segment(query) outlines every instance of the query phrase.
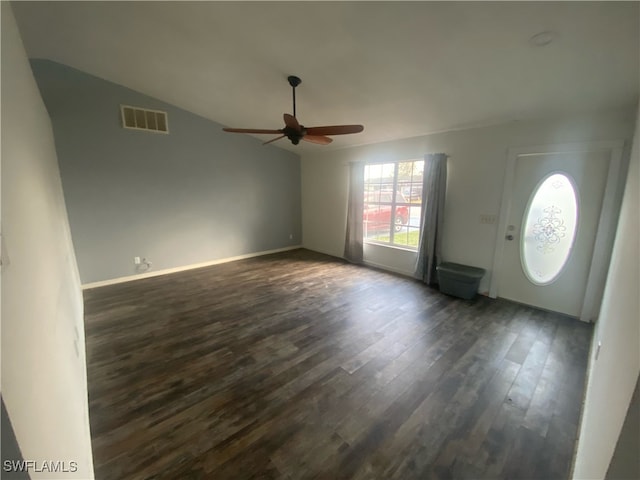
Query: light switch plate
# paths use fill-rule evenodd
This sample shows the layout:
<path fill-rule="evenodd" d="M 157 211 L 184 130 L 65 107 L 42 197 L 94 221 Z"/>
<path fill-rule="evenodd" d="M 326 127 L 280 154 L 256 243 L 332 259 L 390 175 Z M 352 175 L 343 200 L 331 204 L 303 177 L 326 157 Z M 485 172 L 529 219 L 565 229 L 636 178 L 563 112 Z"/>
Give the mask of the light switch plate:
<path fill-rule="evenodd" d="M 480 217 L 480 223 L 483 224 L 495 224 L 497 220 L 497 219 L 496 215 L 488 214 L 481 214 Z"/>

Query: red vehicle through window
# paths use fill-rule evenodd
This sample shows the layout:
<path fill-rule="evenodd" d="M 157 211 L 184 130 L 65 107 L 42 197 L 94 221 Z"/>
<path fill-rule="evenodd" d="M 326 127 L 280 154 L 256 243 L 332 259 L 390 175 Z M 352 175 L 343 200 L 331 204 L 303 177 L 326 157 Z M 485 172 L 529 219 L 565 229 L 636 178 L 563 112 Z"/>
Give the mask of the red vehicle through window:
<path fill-rule="evenodd" d="M 409 217 L 409 208 L 406 200 L 402 194 L 397 192 L 395 196 L 395 214 L 392 219 L 392 214 L 394 210 L 394 203 L 392 197 L 392 192 L 387 191 L 366 192 L 363 216 L 365 233 L 372 232 L 389 231 L 392 221 L 396 232 L 398 232 L 408 223 Z"/>

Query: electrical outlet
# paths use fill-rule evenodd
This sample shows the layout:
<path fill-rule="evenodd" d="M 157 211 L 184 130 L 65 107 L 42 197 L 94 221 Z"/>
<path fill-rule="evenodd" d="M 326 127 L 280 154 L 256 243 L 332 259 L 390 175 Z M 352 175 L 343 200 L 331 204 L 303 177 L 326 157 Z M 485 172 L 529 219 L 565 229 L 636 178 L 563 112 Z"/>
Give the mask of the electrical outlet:
<path fill-rule="evenodd" d="M 293 238 L 293 234 L 289 234 L 289 239 L 292 240 Z"/>
<path fill-rule="evenodd" d="M 139 256 L 135 256 L 137 257 L 134 257 L 134 263 L 135 265 L 139 265 L 141 264 L 141 260 Z"/>

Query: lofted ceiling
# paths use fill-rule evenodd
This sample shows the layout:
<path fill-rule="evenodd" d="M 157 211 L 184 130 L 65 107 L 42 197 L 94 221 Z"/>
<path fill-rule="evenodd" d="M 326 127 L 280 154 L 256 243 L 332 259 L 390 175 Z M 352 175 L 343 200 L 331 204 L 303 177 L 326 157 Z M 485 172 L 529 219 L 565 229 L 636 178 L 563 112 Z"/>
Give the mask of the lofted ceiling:
<path fill-rule="evenodd" d="M 60 62 L 157 98 L 227 126 L 274 129 L 283 128 L 282 113 L 292 113 L 291 90 L 286 79 L 291 73 L 303 79 L 297 91 L 297 117 L 306 126 L 359 123 L 366 126 L 362 134 L 335 137 L 330 147 L 308 144 L 292 145 L 285 139 L 273 144 L 297 152 L 338 148 L 509 121 L 634 106 L 638 100 L 640 67 L 639 2 L 135 2 L 90 2 L 14 2 L 13 7 L 29 57 Z M 540 32 L 553 32 L 551 44 L 534 47 L 531 37 Z M 257 136 L 266 141 L 272 136 Z"/>

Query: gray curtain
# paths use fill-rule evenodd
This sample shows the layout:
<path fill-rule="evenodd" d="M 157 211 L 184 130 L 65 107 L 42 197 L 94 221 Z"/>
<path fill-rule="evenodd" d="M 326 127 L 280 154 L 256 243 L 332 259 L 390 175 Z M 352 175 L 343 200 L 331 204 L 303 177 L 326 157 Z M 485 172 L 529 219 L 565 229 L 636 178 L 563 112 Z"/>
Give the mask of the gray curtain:
<path fill-rule="evenodd" d="M 344 257 L 352 263 L 363 263 L 363 224 L 364 202 L 364 163 L 358 162 L 350 163 L 350 181 L 349 190 L 346 235 Z"/>
<path fill-rule="evenodd" d="M 422 206 L 422 214 L 421 223 L 422 229 L 418 252 L 418 257 L 415 275 L 429 285 L 437 284 L 437 276 L 436 267 L 441 261 L 441 242 L 447 174 L 447 155 L 442 153 L 425 155 L 425 163 L 423 179 Z"/>

